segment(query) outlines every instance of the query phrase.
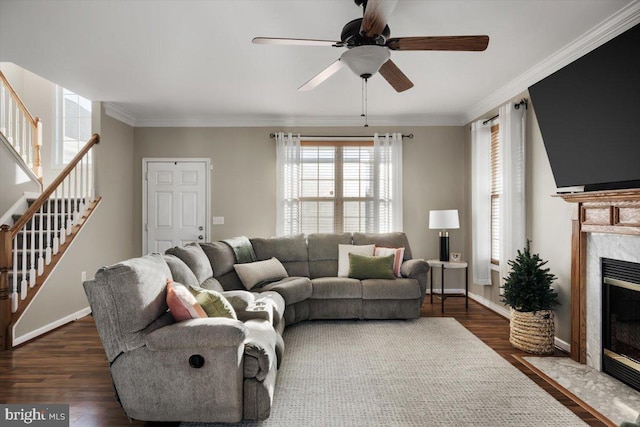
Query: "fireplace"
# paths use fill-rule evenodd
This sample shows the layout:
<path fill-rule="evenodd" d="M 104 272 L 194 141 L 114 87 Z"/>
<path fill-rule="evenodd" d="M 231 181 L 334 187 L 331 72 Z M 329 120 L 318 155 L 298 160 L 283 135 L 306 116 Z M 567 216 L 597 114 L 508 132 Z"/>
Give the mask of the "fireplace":
<path fill-rule="evenodd" d="M 602 284 L 602 370 L 612 376 L 624 382 L 640 391 L 640 264 L 632 262 L 601 258 Z"/>

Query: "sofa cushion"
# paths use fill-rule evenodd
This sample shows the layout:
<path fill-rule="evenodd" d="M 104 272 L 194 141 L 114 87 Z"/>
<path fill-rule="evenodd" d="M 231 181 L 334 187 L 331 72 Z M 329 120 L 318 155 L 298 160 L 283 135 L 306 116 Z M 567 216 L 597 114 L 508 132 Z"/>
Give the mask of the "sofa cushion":
<path fill-rule="evenodd" d="M 384 256 L 372 256 L 360 255 L 353 253 L 349 253 L 349 277 L 357 279 L 394 279 L 395 275 L 393 271 L 394 255 Z"/>
<path fill-rule="evenodd" d="M 339 244 L 338 247 L 339 258 L 338 259 L 338 270 L 337 277 L 349 277 L 350 263 L 349 254 L 353 253 L 355 254 L 362 255 L 373 256 L 375 247 L 373 244 L 369 245 L 349 245 Z"/>
<path fill-rule="evenodd" d="M 382 279 L 368 279 L 362 280 L 363 295 L 363 299 L 387 299 L 391 300 L 414 299 L 418 299 L 422 297 L 419 283 L 416 279 L 399 278 L 390 280 Z"/>
<path fill-rule="evenodd" d="M 403 261 L 405 249 L 404 247 L 396 248 L 392 248 L 376 246 L 374 252 L 374 256 L 383 256 L 394 255 L 393 271 L 396 277 L 402 277 L 400 269 Z"/>
<path fill-rule="evenodd" d="M 207 317 L 207 313 L 204 311 L 195 298 L 184 285 L 167 280 L 167 290 L 166 301 L 172 315 L 176 322 L 179 322 L 187 320 Z"/>
<path fill-rule="evenodd" d="M 290 276 L 309 276 L 308 259 L 308 252 L 306 238 L 302 233 L 294 236 L 263 238 L 254 238 L 250 239 L 256 255 L 257 260 L 266 260 L 274 257 L 281 261 Z"/>
<path fill-rule="evenodd" d="M 348 278 L 330 277 L 324 278 L 316 278 L 311 280 L 313 290 L 312 299 L 362 299 L 362 285 L 360 280 Z"/>
<path fill-rule="evenodd" d="M 200 245 L 209 260 L 213 272 L 213 276 L 218 279 L 222 276 L 230 272 L 234 272 L 235 256 L 230 246 L 222 242 L 208 242 L 206 243 L 201 243 Z"/>
<path fill-rule="evenodd" d="M 223 317 L 235 319 L 237 320 L 237 316 L 233 307 L 227 299 L 219 292 L 197 287 L 189 287 L 189 291 L 193 294 L 198 303 L 209 317 Z"/>
<path fill-rule="evenodd" d="M 173 281 L 183 284 L 188 287 L 195 286 L 199 286 L 200 283 L 193 272 L 191 270 L 181 259 L 174 255 L 169 254 L 165 254 L 163 257 L 169 267 L 172 275 Z"/>
<path fill-rule="evenodd" d="M 307 236 L 308 251 L 309 257 L 309 278 L 328 277 L 336 277 L 338 272 L 338 244 L 352 244 L 351 233 L 333 234 L 335 233 L 315 233 Z"/>
<path fill-rule="evenodd" d="M 255 301 L 255 294 L 242 290 L 236 291 L 226 291 L 220 292 L 229 302 L 236 311 L 241 310 L 246 310 L 249 305 Z"/>
<path fill-rule="evenodd" d="M 312 287 L 310 279 L 305 277 L 289 277 L 277 282 L 271 283 L 255 290 L 261 291 L 274 291 L 279 293 L 284 299 L 287 306 L 309 299 L 312 295 Z"/>
<path fill-rule="evenodd" d="M 194 242 L 181 247 L 175 247 L 167 249 L 165 253 L 168 254 L 173 255 L 179 258 L 189 267 L 196 277 L 199 284 L 203 282 L 207 279 L 213 276 L 213 271 L 208 257 L 198 243 Z"/>
<path fill-rule="evenodd" d="M 246 289 L 249 290 L 256 286 L 289 277 L 282 263 L 275 257 L 267 260 L 252 262 L 253 263 L 237 264 L 233 266 L 235 270 Z"/>
<path fill-rule="evenodd" d="M 367 233 L 353 232 L 353 245 L 359 245 L 374 244 L 377 246 L 397 248 L 403 247 L 405 248 L 404 257 L 404 261 L 408 260 L 412 258 L 411 252 L 406 234 L 402 232 L 380 233 L 381 234 L 371 233 Z"/>

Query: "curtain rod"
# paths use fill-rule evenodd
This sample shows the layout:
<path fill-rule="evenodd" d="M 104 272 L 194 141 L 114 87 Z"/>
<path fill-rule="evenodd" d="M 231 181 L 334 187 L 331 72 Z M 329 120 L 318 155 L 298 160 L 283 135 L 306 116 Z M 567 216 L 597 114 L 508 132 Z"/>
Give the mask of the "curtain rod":
<path fill-rule="evenodd" d="M 300 135 L 301 138 L 373 138 L 373 135 L 370 136 L 364 135 L 365 136 L 359 135 L 305 135 Z M 411 133 L 406 135 L 404 133 L 401 137 L 411 139 L 415 136 Z M 273 139 L 277 135 L 274 133 L 269 133 L 269 137 Z"/>
<path fill-rule="evenodd" d="M 519 109 L 521 105 L 525 105 L 524 106 L 526 110 L 528 107 L 528 101 L 526 98 L 522 98 L 519 103 L 515 104 L 514 107 L 515 109 Z M 481 124 L 485 125 L 490 122 L 494 120 L 500 116 L 498 115 L 496 115 L 486 120 Z"/>

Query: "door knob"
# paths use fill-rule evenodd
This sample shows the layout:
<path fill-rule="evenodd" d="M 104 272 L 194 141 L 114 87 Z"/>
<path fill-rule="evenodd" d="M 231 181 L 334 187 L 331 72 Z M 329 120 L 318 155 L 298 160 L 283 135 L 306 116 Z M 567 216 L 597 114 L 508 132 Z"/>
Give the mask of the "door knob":
<path fill-rule="evenodd" d="M 203 235 L 199 235 L 198 238 L 199 240 L 203 240 L 204 238 L 204 236 Z"/>
<path fill-rule="evenodd" d="M 202 226 L 200 226 L 198 227 L 199 231 L 203 231 L 204 229 L 204 227 Z"/>

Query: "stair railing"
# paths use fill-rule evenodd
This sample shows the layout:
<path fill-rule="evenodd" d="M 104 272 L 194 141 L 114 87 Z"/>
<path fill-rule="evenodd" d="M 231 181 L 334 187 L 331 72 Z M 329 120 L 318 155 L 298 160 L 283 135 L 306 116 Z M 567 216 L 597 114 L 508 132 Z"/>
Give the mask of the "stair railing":
<path fill-rule="evenodd" d="M 3 133 L 13 148 L 29 167 L 40 181 L 42 181 L 42 169 L 40 157 L 40 150 L 42 143 L 42 124 L 38 117 L 33 117 L 2 72 L 0 70 L 0 132 Z"/>
<path fill-rule="evenodd" d="M 91 138 L 59 175 L 31 205 L 27 211 L 10 227 L 4 224 L 0 228 L 0 349 L 10 349 L 12 345 L 12 327 L 27 307 L 81 227 L 101 199 L 95 195 L 95 165 L 93 148 L 100 140 L 99 134 L 94 134 Z"/>

